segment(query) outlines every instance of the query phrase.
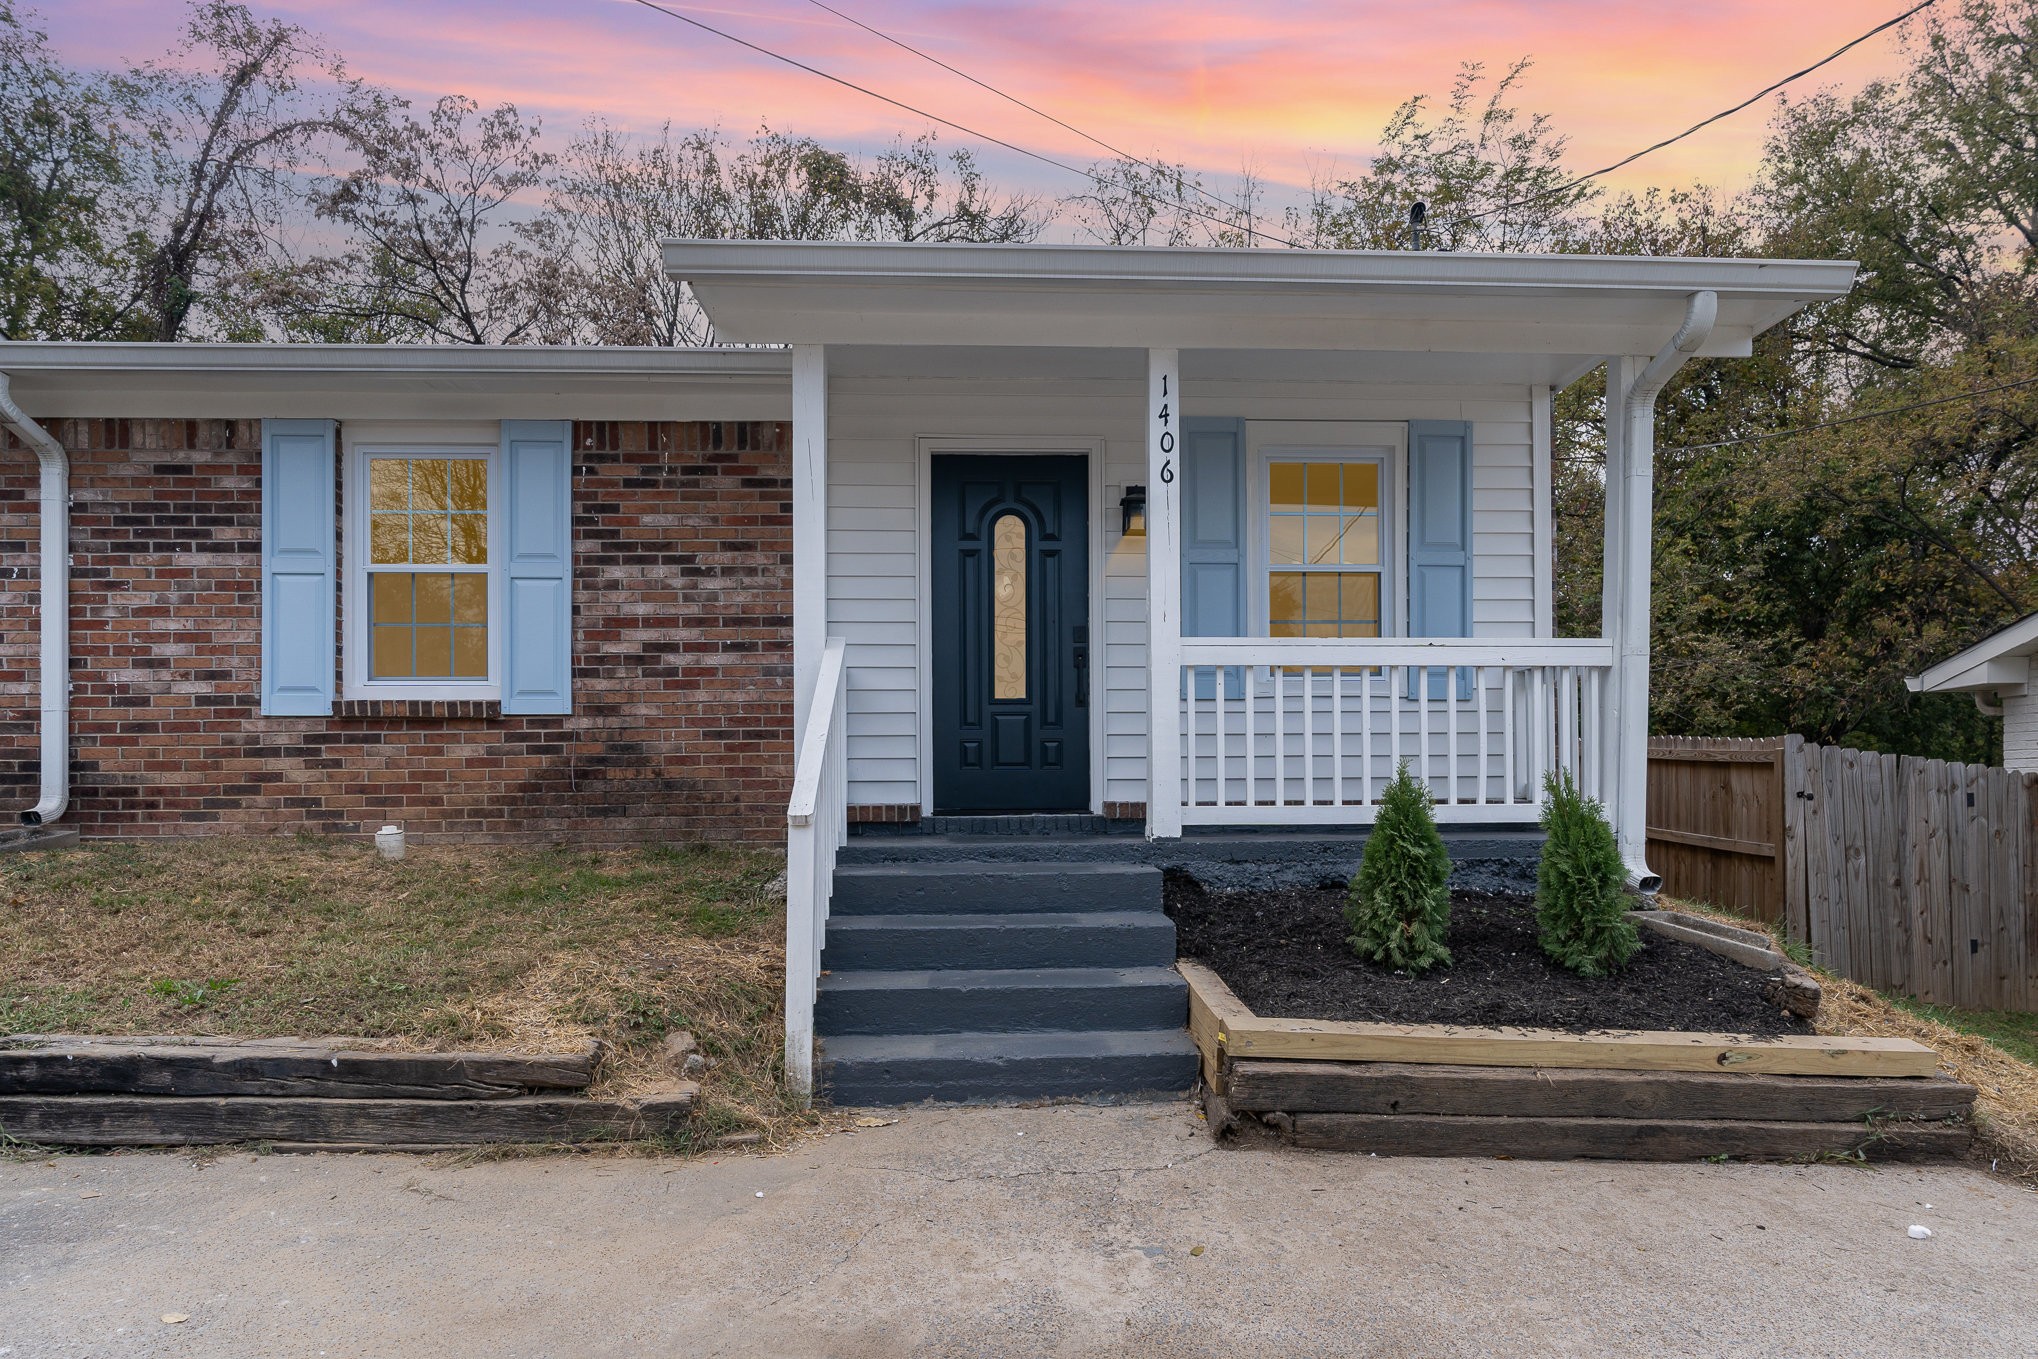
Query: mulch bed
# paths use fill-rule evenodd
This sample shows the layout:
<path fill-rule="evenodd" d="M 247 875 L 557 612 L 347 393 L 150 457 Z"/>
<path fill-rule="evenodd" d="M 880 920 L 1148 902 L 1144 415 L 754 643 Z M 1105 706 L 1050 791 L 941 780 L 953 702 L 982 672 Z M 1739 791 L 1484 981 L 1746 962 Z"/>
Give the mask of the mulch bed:
<path fill-rule="evenodd" d="M 1689 944 L 1642 932 L 1643 948 L 1617 977 L 1593 980 L 1579 977 L 1551 963 L 1537 943 L 1532 899 L 1527 896 L 1454 891 L 1448 937 L 1453 963 L 1413 978 L 1361 960 L 1347 944 L 1342 890 L 1302 889 L 1212 893 L 1186 874 L 1169 873 L 1166 884 L 1166 910 L 1177 926 L 1179 954 L 1210 966 L 1255 1013 L 1270 1017 L 1480 1026 L 1525 1026 L 1584 1032 L 1607 1029 L 1671 1030 L 1775 1035 L 1812 1033 L 1812 1027 L 1762 1000 L 1764 974 Z"/>

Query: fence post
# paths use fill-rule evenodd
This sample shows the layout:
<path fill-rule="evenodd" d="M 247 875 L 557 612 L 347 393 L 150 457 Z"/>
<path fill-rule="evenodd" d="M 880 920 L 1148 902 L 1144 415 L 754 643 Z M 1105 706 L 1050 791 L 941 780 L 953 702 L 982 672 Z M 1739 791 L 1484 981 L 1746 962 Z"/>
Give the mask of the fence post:
<path fill-rule="evenodd" d="M 1806 890 L 1803 811 L 1805 741 L 1795 733 L 1781 738 L 1776 767 L 1777 811 L 1773 819 L 1778 851 L 1777 863 L 1786 934 L 1802 942 L 1809 939 Z"/>

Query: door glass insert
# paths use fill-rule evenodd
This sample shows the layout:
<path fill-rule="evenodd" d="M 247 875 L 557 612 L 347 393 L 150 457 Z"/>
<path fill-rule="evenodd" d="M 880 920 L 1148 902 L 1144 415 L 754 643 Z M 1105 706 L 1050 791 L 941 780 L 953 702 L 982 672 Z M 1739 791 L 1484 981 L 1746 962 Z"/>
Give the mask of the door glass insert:
<path fill-rule="evenodd" d="M 993 526 L 993 697 L 997 700 L 1022 700 L 1026 699 L 1027 657 L 1027 564 L 1025 523 L 1020 515 L 1009 513 L 999 516 Z"/>

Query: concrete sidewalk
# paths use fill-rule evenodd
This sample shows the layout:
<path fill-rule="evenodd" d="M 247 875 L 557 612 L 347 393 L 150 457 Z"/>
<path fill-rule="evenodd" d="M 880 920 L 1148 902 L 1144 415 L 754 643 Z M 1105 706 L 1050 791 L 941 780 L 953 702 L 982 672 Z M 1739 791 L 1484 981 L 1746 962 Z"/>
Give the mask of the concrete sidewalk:
<path fill-rule="evenodd" d="M 817 1140 L 789 1154 L 694 1162 L 557 1157 L 452 1168 L 405 1156 L 118 1155 L 0 1163 L 0 1354 L 15 1359 L 79 1356 L 468 1356 L 1147 1355 L 1493 1355 L 2022 1356 L 2038 1351 L 2038 1194 L 1970 1168 L 1892 1169 L 1379 1159 L 1263 1149 L 1214 1149 L 1185 1105 L 911 1111 L 892 1126 Z M 1933 1240 L 1909 1240 L 1910 1223 L 1930 1225 Z"/>

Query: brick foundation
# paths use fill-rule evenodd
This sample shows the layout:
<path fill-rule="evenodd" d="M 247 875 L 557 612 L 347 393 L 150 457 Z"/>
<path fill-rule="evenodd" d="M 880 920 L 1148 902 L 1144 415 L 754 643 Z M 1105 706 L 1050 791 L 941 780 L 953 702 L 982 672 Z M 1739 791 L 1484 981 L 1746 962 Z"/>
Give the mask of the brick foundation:
<path fill-rule="evenodd" d="M 574 715 L 503 718 L 496 704 L 341 701 L 331 718 L 260 717 L 260 422 L 132 419 L 48 422 L 72 456 L 73 825 L 89 836 L 317 830 L 356 832 L 397 821 L 421 838 L 500 839 L 563 836 L 613 841 L 779 835 L 791 769 L 789 426 L 779 423 L 584 422 L 574 425 Z M 36 462 L 11 433 L 0 466 L 0 800 L 27 806 L 36 790 Z"/>

